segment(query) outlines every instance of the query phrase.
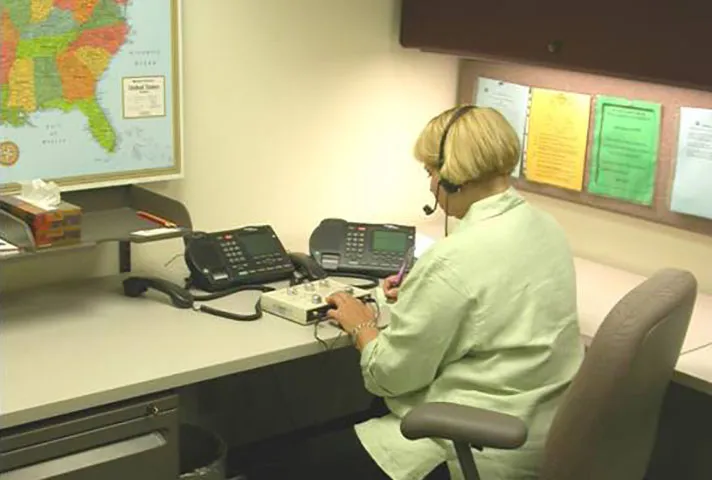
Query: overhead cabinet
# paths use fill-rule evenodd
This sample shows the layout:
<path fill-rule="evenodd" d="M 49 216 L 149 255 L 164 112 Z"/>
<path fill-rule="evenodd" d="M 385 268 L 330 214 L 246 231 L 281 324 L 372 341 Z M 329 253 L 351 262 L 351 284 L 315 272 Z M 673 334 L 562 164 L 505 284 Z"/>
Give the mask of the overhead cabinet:
<path fill-rule="evenodd" d="M 400 43 L 405 47 L 469 57 L 492 58 L 594 73 L 600 73 L 661 83 L 712 89 L 712 62 L 707 61 L 710 43 L 707 32 L 712 24 L 712 2 L 682 0 L 675 2 L 660 2 L 621 0 L 599 0 L 595 2 L 577 2 L 558 0 L 402 0 Z"/>

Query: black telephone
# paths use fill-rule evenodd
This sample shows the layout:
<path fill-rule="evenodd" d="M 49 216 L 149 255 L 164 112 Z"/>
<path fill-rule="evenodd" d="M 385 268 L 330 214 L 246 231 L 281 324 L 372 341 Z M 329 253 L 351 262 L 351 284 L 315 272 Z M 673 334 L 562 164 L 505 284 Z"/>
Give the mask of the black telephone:
<path fill-rule="evenodd" d="M 310 254 L 325 271 L 351 273 L 381 277 L 397 273 L 401 267 L 408 251 L 414 248 L 416 228 L 412 226 L 389 224 L 373 224 L 347 221 L 342 219 L 331 218 L 323 220 L 311 234 L 309 242 Z"/>
<path fill-rule="evenodd" d="M 189 284 L 204 291 L 213 292 L 222 291 L 238 285 L 261 284 L 291 278 L 295 270 L 295 265 L 271 226 L 267 225 L 258 225 L 211 233 L 194 233 L 185 238 L 185 260 L 190 273 Z"/>
<path fill-rule="evenodd" d="M 262 316 L 259 299 L 256 304 L 254 314 L 237 314 L 195 303 L 212 300 L 242 291 L 253 290 L 265 292 L 274 290 L 265 283 L 289 279 L 291 283 L 324 279 L 328 276 L 327 270 L 313 257 L 303 253 L 287 252 L 270 225 L 258 225 L 211 233 L 194 232 L 185 238 L 185 259 L 190 275 L 184 288 L 162 278 L 135 276 L 125 279 L 123 283 L 124 295 L 131 297 L 140 297 L 150 288 L 165 293 L 175 307 L 185 309 L 189 308 L 235 320 L 256 320 Z M 352 270 L 338 270 L 343 273 L 351 273 L 353 277 L 365 279 L 363 274 L 374 274 L 368 270 Z M 379 282 L 368 276 L 369 285 L 358 285 L 362 288 L 374 288 Z M 210 294 L 194 294 L 189 291 L 193 286 Z M 385 240 L 388 245 L 400 245 L 400 239 Z M 400 265 L 394 255 L 393 260 L 396 270 Z M 413 239 L 414 229 L 412 233 L 407 233 L 406 238 Z M 346 251 L 350 253 L 348 245 Z"/>
<path fill-rule="evenodd" d="M 267 292 L 275 289 L 262 284 L 280 280 L 316 280 L 326 278 L 327 274 L 311 257 L 302 253 L 287 253 L 271 226 L 266 224 L 210 233 L 195 232 L 185 238 L 185 259 L 190 275 L 184 288 L 167 280 L 155 277 L 131 276 L 123 281 L 124 295 L 131 297 L 140 297 L 150 288 L 165 293 L 175 307 L 183 309 L 189 308 L 235 320 L 249 321 L 259 319 L 262 313 L 258 299 L 254 314 L 238 314 L 195 303 L 213 300 L 242 291 L 253 290 Z M 191 286 L 210 293 L 206 294 L 195 294 L 190 291 Z"/>

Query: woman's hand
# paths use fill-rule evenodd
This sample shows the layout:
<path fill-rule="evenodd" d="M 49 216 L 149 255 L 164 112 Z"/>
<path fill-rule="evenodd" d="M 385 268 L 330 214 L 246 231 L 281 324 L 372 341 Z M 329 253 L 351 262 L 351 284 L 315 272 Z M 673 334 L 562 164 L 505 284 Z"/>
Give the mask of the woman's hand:
<path fill-rule="evenodd" d="M 370 322 L 375 322 L 376 316 L 372 309 L 361 301 L 348 294 L 342 292 L 338 292 L 326 298 L 327 303 L 334 307 L 327 311 L 327 316 L 337 322 L 349 335 L 353 334 L 355 328 L 361 326 L 358 332 L 355 339 L 357 347 L 360 350 L 378 335 L 378 330 L 373 326 L 363 327 Z"/>
<path fill-rule="evenodd" d="M 382 286 L 385 297 L 389 300 L 394 301 L 398 299 L 399 286 L 397 282 L 398 275 L 391 275 L 385 279 Z"/>
<path fill-rule="evenodd" d="M 326 298 L 327 303 L 334 307 L 327 311 L 327 316 L 332 319 L 338 322 L 343 329 L 350 334 L 357 326 L 370 321 L 375 321 L 375 314 L 371 308 L 358 299 L 344 292 L 338 292 Z"/>

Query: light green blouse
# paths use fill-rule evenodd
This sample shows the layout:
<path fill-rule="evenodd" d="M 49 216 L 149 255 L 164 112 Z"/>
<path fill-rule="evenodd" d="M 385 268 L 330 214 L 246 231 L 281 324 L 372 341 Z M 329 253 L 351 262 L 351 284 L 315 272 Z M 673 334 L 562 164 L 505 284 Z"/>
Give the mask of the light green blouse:
<path fill-rule="evenodd" d="M 563 232 L 549 215 L 532 207 L 513 189 L 474 203 L 453 234 L 436 243 L 418 260 L 402 285 L 397 302 L 390 306 L 390 324 L 362 351 L 361 364 L 366 389 L 384 398 L 392 414 L 356 425 L 356 433 L 365 448 L 384 471 L 396 480 L 420 479 L 446 459 L 454 478 L 462 478 L 451 443 L 426 439 L 415 441 L 406 440 L 400 433 L 400 420 L 411 408 L 424 402 L 445 401 L 480 407 L 515 415 L 527 423 L 530 435 L 524 446 L 516 451 L 487 450 L 475 453 L 482 480 L 535 478 L 540 463 L 547 431 L 560 399 L 583 359 L 583 348 L 578 325 L 575 276 L 573 257 Z"/>

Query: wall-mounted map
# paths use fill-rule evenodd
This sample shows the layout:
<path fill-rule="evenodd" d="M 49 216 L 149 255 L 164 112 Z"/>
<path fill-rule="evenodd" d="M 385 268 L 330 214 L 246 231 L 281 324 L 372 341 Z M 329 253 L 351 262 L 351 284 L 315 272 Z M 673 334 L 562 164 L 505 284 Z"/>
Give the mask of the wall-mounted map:
<path fill-rule="evenodd" d="M 78 188 L 102 184 L 120 184 L 143 180 L 175 177 L 181 173 L 179 78 L 179 0 L 0 0 L 0 182 L 1 186 L 39 178 Z"/>

